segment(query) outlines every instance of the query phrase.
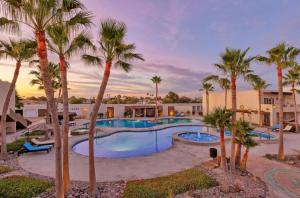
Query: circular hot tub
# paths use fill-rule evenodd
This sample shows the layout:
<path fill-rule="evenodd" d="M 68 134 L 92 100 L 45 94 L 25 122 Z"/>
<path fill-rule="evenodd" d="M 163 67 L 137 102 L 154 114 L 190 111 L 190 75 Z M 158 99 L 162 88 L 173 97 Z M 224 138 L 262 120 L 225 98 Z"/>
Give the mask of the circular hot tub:
<path fill-rule="evenodd" d="M 181 132 L 174 134 L 173 139 L 176 141 L 178 141 L 189 144 L 204 145 L 215 145 L 219 144 L 219 137 L 208 133 L 200 132 Z"/>

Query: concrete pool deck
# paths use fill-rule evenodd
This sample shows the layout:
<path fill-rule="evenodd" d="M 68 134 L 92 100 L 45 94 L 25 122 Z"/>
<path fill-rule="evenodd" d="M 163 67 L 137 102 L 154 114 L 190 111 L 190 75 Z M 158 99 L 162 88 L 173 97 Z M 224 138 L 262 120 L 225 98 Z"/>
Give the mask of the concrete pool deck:
<path fill-rule="evenodd" d="M 209 147 L 215 147 L 219 150 L 218 146 L 209 146 L 189 145 L 179 142 L 175 142 L 174 146 L 168 150 L 145 157 L 125 158 L 121 159 L 95 158 L 96 176 L 98 182 L 106 181 L 129 180 L 152 178 L 167 175 L 199 165 L 200 163 L 209 159 Z M 261 143 L 260 145 L 250 150 L 248 165 L 248 170 L 265 181 L 269 188 L 272 197 L 300 197 L 300 193 L 296 185 L 300 184 L 300 174 L 299 169 L 275 161 L 271 161 L 262 157 L 268 153 L 277 154 L 278 144 L 267 144 Z M 25 154 L 18 158 L 19 164 L 27 171 L 47 176 L 54 177 L 55 173 L 54 162 L 54 153 L 53 151 L 48 154 L 44 153 Z M 72 180 L 84 181 L 88 181 L 88 157 L 74 153 L 71 149 L 70 154 L 70 174 Z M 284 137 L 285 141 L 285 154 L 295 154 L 294 148 L 300 150 L 300 134 L 287 133 Z M 84 137 L 72 137 L 69 142 L 76 142 Z M 226 142 L 227 156 L 230 152 L 230 142 Z M 284 178 L 280 179 L 278 175 Z M 281 169 L 284 169 L 283 174 Z M 289 177 L 293 175 L 296 177 Z"/>

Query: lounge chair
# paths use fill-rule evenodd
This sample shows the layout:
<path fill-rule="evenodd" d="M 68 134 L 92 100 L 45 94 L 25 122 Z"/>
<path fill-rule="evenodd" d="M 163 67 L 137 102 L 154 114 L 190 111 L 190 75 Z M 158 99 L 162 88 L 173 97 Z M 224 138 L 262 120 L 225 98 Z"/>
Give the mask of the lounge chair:
<path fill-rule="evenodd" d="M 293 126 L 289 125 L 285 125 L 287 126 L 282 130 L 285 132 L 292 132 L 293 130 Z"/>
<path fill-rule="evenodd" d="M 279 124 L 275 124 L 272 128 L 273 133 L 274 132 L 279 130 L 280 126 Z"/>
<path fill-rule="evenodd" d="M 35 145 L 39 146 L 48 145 L 52 145 L 53 146 L 55 142 L 53 139 L 49 139 L 49 140 L 42 141 L 36 138 L 34 138 L 30 140 L 32 144 L 33 143 Z"/>
<path fill-rule="evenodd" d="M 48 154 L 51 150 L 52 146 L 48 145 L 38 146 L 34 146 L 30 143 L 26 143 L 22 145 L 22 149 L 18 151 L 17 155 L 19 156 L 20 154 L 25 153 L 35 152 L 46 151 Z"/>

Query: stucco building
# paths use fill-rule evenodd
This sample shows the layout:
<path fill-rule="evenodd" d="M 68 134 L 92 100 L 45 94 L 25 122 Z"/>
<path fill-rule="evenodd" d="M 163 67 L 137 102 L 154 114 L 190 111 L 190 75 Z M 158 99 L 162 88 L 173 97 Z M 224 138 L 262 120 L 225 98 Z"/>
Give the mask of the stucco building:
<path fill-rule="evenodd" d="M 250 122 L 254 124 L 259 124 L 259 116 L 258 112 L 259 106 L 259 101 L 258 92 L 254 90 L 247 90 L 245 91 L 237 91 L 237 119 L 243 119 Z M 279 123 L 278 98 L 278 91 L 263 91 L 260 99 L 262 106 L 262 121 L 265 126 L 272 126 L 275 124 Z M 284 122 L 291 124 L 295 123 L 294 115 L 294 111 L 293 98 L 291 92 L 284 92 Z M 209 112 L 210 112 L 217 107 L 225 107 L 225 92 L 209 92 Z M 207 94 L 203 93 L 203 114 L 205 115 L 207 112 L 207 106 L 206 95 Z M 231 110 L 231 94 L 228 90 L 227 103 L 227 108 Z M 300 106 L 297 105 L 298 116 L 300 112 Z M 298 124 L 300 121 L 300 115 L 298 117 Z"/>

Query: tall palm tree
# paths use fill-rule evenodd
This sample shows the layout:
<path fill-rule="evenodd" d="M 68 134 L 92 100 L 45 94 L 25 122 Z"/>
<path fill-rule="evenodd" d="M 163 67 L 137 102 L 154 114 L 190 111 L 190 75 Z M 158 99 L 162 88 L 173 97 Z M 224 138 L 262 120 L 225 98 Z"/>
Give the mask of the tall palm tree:
<path fill-rule="evenodd" d="M 248 75 L 249 81 L 253 89 L 257 91 L 258 95 L 258 100 L 259 106 L 258 110 L 259 118 L 259 124 L 261 127 L 263 123 L 262 116 L 263 118 L 262 113 L 261 103 L 262 99 L 262 91 L 266 89 L 271 84 L 265 83 L 267 82 L 258 76 L 256 75 Z"/>
<path fill-rule="evenodd" d="M 213 85 L 210 83 L 203 80 L 202 83 L 202 88 L 199 90 L 204 91 L 205 91 L 206 99 L 206 115 L 210 114 L 209 113 L 209 92 L 213 91 L 214 89 Z"/>
<path fill-rule="evenodd" d="M 129 72 L 132 66 L 131 62 L 137 59 L 144 60 L 141 54 L 135 53 L 136 48 L 134 44 L 126 44 L 124 40 L 126 35 L 127 29 L 125 24 L 117 21 L 113 19 L 107 19 L 102 21 L 100 25 L 99 36 L 98 41 L 100 46 L 99 48 L 100 56 L 89 55 L 87 54 L 83 55 L 82 57 L 85 62 L 89 64 L 96 64 L 101 65 L 101 58 L 103 59 L 105 67 L 103 76 L 100 88 L 95 102 L 91 116 L 89 131 L 89 175 L 90 189 L 91 196 L 95 196 L 95 185 L 96 181 L 94 159 L 94 138 L 95 126 L 98 112 L 103 98 L 110 75 L 112 65 L 118 66 L 122 68 L 125 72 Z"/>
<path fill-rule="evenodd" d="M 69 149 L 68 139 L 69 127 L 69 109 L 68 98 L 67 75 L 67 59 L 74 55 L 78 52 L 84 50 L 86 47 L 93 46 L 90 38 L 86 35 L 84 31 L 77 34 L 74 32 L 78 31 L 78 26 L 80 26 L 88 28 L 91 23 L 91 18 L 89 12 L 80 12 L 83 13 L 73 20 L 65 22 L 61 20 L 58 24 L 56 24 L 47 28 L 47 33 L 49 37 L 48 45 L 50 50 L 59 57 L 59 67 L 61 79 L 62 92 L 63 104 L 63 174 L 64 192 L 68 191 L 70 187 L 69 164 L 69 157 L 68 153 Z"/>
<path fill-rule="evenodd" d="M 236 121 L 237 102 L 236 93 L 236 81 L 238 77 L 245 77 L 250 73 L 251 73 L 250 67 L 250 63 L 256 58 L 254 57 L 249 57 L 245 58 L 250 48 L 245 49 L 247 50 L 234 49 L 226 48 L 224 53 L 222 54 L 221 55 L 221 63 L 217 64 L 214 64 L 216 68 L 220 70 L 224 75 L 229 76 L 230 76 L 231 93 L 232 109 L 233 113 L 232 120 L 232 124 L 235 125 Z M 230 160 L 231 164 L 231 169 L 233 172 L 235 165 L 235 128 L 233 125 L 231 136 L 232 134 L 231 151 L 231 156 Z"/>
<path fill-rule="evenodd" d="M 205 116 L 204 117 L 204 123 L 208 124 L 220 130 L 220 140 L 221 160 L 221 166 L 225 169 L 223 170 L 227 171 L 226 162 L 226 153 L 225 142 L 225 138 L 224 134 L 225 128 L 231 128 L 232 124 L 232 112 L 229 110 L 224 109 L 220 108 L 216 108 L 213 112 Z"/>
<path fill-rule="evenodd" d="M 55 139 L 55 148 L 56 184 L 56 197 L 60 198 L 64 196 L 63 188 L 62 167 L 61 137 L 57 112 L 57 105 L 54 96 L 53 88 L 51 86 L 51 80 L 48 71 L 48 59 L 46 37 L 45 30 L 51 25 L 55 24 L 62 18 L 67 21 L 78 17 L 81 13 L 72 14 L 72 11 L 82 8 L 84 8 L 83 4 L 78 0 L 6 0 L 2 0 L 1 9 L 3 17 L 0 18 L 0 28 L 9 32 L 18 32 L 20 29 L 20 24 L 25 25 L 33 30 L 37 44 L 37 53 L 41 67 L 42 77 L 45 91 L 47 98 L 52 119 L 52 123 Z"/>
<path fill-rule="evenodd" d="M 227 99 L 228 91 L 230 88 L 230 80 L 228 78 L 216 75 L 211 75 L 207 77 L 206 77 L 204 81 L 211 82 L 211 81 L 217 83 L 221 89 L 223 89 L 225 93 L 224 96 L 225 94 L 224 103 L 225 103 L 224 106 L 225 110 L 227 107 Z"/>
<path fill-rule="evenodd" d="M 1 154 L 3 159 L 7 159 L 6 131 L 6 125 L 7 113 L 9 106 L 10 101 L 18 78 L 20 69 L 23 62 L 29 61 L 35 54 L 36 50 L 36 42 L 35 42 L 31 40 L 18 40 L 20 41 L 9 40 L 9 42 L 4 41 L 0 41 L 0 58 L 6 57 L 11 59 L 15 61 L 15 69 L 13 77 L 4 101 L 1 119 Z"/>
<path fill-rule="evenodd" d="M 296 131 L 297 133 L 299 128 L 298 123 L 297 106 L 296 97 L 295 92 L 297 91 L 295 87 L 296 84 L 299 84 L 300 80 L 300 67 L 298 64 L 294 64 L 289 70 L 287 74 L 283 77 L 284 81 L 283 82 L 283 86 L 291 86 L 292 96 L 293 96 L 294 110 L 295 123 L 296 129 Z"/>
<path fill-rule="evenodd" d="M 155 120 L 157 120 L 158 114 L 158 84 L 160 84 L 162 80 L 160 76 L 153 76 L 151 79 L 151 80 L 156 86 L 156 94 L 155 101 L 156 99 L 155 114 Z"/>
<path fill-rule="evenodd" d="M 299 50 L 294 47 L 290 46 L 288 46 L 284 43 L 279 44 L 273 48 L 267 51 L 267 56 L 260 56 L 256 59 L 259 61 L 267 64 L 268 65 L 276 65 L 277 71 L 278 89 L 279 111 L 279 123 L 280 127 L 279 132 L 279 138 L 278 159 L 280 160 L 285 160 L 284 151 L 283 129 L 283 107 L 284 103 L 283 98 L 283 81 L 282 83 L 283 75 L 283 70 L 295 63 L 294 62 L 296 57 L 299 53 Z"/>

